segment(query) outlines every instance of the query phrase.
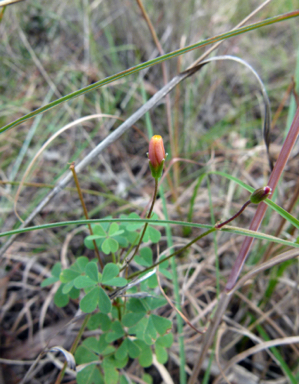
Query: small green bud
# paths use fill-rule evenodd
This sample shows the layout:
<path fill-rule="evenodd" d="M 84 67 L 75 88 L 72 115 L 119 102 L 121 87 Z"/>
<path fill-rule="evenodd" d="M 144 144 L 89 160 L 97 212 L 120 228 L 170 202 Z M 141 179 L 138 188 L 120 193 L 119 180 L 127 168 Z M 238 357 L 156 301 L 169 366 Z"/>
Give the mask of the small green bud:
<path fill-rule="evenodd" d="M 250 197 L 250 201 L 251 203 L 258 204 L 264 200 L 271 194 L 272 190 L 269 186 L 265 186 L 255 190 L 251 195 Z"/>

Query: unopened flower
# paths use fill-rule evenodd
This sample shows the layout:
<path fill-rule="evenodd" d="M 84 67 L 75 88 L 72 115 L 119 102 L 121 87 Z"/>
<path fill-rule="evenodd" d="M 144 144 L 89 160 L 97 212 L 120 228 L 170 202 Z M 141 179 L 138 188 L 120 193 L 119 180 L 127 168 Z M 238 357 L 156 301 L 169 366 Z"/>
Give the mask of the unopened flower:
<path fill-rule="evenodd" d="M 156 135 L 151 138 L 149 145 L 149 150 L 148 155 L 150 168 L 152 173 L 152 176 L 156 179 L 160 178 L 162 174 L 164 162 L 166 156 L 162 137 L 160 135 Z"/>
<path fill-rule="evenodd" d="M 250 197 L 250 202 L 255 204 L 259 204 L 260 202 L 264 200 L 271 194 L 272 190 L 269 186 L 265 186 L 258 189 L 253 192 Z"/>

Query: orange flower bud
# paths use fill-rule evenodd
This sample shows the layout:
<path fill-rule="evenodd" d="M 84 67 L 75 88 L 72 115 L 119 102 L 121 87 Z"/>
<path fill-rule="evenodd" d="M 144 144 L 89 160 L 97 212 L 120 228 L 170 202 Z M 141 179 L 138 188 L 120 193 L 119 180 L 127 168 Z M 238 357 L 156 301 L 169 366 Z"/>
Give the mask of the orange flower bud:
<path fill-rule="evenodd" d="M 156 168 L 161 164 L 164 159 L 165 161 L 165 153 L 163 141 L 162 137 L 160 135 L 156 135 L 151 138 L 149 145 L 149 150 L 148 154 L 149 160 L 154 168 Z"/>
<path fill-rule="evenodd" d="M 164 162 L 166 156 L 162 137 L 160 135 L 156 135 L 151 138 L 149 145 L 149 150 L 148 154 L 149 160 L 149 164 L 152 172 L 152 176 L 157 179 L 161 177 L 163 169 Z"/>

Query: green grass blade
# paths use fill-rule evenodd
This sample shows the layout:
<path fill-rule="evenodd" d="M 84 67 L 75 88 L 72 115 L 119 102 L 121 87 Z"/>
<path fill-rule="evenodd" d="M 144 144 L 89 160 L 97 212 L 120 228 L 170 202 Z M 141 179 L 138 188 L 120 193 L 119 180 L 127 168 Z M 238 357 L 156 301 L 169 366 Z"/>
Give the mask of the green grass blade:
<path fill-rule="evenodd" d="M 213 37 L 174 51 L 143 63 L 108 77 L 104 79 L 69 94 L 33 111 L 1 128 L 0 129 L 0 133 L 1 133 L 24 122 L 29 119 L 39 114 L 49 110 L 65 102 L 73 99 L 86 93 L 120 79 L 124 77 L 140 71 L 141 70 L 178 56 L 188 52 L 232 37 L 238 35 L 272 24 L 290 19 L 299 16 L 299 10 L 297 10 L 292 12 L 266 19 L 256 23 L 218 35 Z"/>
<path fill-rule="evenodd" d="M 60 222 L 46 224 L 30 227 L 17 229 L 0 233 L 0 237 L 10 236 L 16 234 L 24 233 L 32 231 L 74 225 L 83 225 L 99 223 L 126 222 L 138 223 L 137 222 L 143 223 L 147 222 L 153 225 L 176 225 L 183 226 L 206 229 L 210 229 L 214 227 L 211 225 L 196 223 L 191 223 L 182 221 L 168 220 L 144 219 L 126 219 L 98 219 L 80 220 Z M 281 239 L 277 237 L 237 227 L 229 226 L 224 227 L 220 231 L 242 235 L 259 239 L 277 243 L 295 248 L 299 248 L 299 244 L 285 240 Z"/>

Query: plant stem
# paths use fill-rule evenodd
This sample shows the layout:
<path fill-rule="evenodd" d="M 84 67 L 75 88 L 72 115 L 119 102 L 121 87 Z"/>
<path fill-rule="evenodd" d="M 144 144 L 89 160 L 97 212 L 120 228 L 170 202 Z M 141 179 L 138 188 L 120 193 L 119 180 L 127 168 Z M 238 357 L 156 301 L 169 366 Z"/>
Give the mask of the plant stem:
<path fill-rule="evenodd" d="M 215 232 L 217 229 L 213 227 L 200 235 L 183 247 L 178 250 L 174 252 L 170 255 L 157 262 L 151 266 L 144 269 L 145 270 L 135 272 L 129 276 L 128 275 L 128 279 L 130 279 L 137 276 L 154 268 L 164 262 L 179 254 L 187 249 L 193 244 L 202 238 L 206 236 L 211 233 Z"/>
<path fill-rule="evenodd" d="M 80 187 L 78 178 L 75 170 L 75 166 L 74 162 L 73 162 L 70 167 L 71 173 L 72 171 L 73 176 L 77 189 L 77 190 L 85 216 L 87 220 L 89 219 L 88 212 L 84 201 L 82 192 Z M 99 251 L 96 243 L 95 240 L 92 240 L 95 250 L 96 255 L 98 259 L 100 265 L 103 271 L 104 266 L 102 261 L 100 257 Z M 91 225 L 92 224 L 87 224 L 91 235 L 93 235 L 93 231 Z"/>
<path fill-rule="evenodd" d="M 232 221 L 242 213 L 251 202 L 249 199 L 236 214 L 229 219 L 221 223 L 216 224 L 215 227 L 216 229 L 220 229 L 221 228 L 225 225 Z"/>
<path fill-rule="evenodd" d="M 212 343 L 220 323 L 232 296 L 237 280 L 250 249 L 253 239 L 247 237 L 244 241 L 236 261 L 233 267 L 228 281 L 224 291 L 222 292 L 216 312 L 211 322 L 208 330 L 203 337 L 201 350 L 197 361 L 194 366 L 192 374 L 189 380 L 188 384 L 194 384 L 197 380 L 204 360 Z M 299 132 L 299 108 L 298 108 L 287 137 L 284 143 L 267 185 L 272 189 L 272 197 L 276 186 L 288 159 Z M 264 216 L 267 206 L 263 201 L 258 206 L 258 207 L 250 226 L 250 230 L 258 230 L 260 224 Z"/>
<path fill-rule="evenodd" d="M 88 314 L 85 318 L 77 335 L 74 341 L 70 350 L 70 353 L 74 354 L 74 353 L 81 338 L 87 324 L 90 318 L 91 314 Z M 60 384 L 62 379 L 63 379 L 67 365 L 67 363 L 65 362 L 55 382 L 55 384 Z"/>
<path fill-rule="evenodd" d="M 299 109 L 298 107 L 294 118 L 288 134 L 284 142 L 281 150 L 273 170 L 270 176 L 269 181 L 267 184 L 272 190 L 272 196 L 287 162 L 290 155 L 292 149 L 295 143 L 299 133 Z M 246 237 L 242 245 L 241 249 L 235 262 L 230 275 L 225 289 L 229 291 L 233 288 L 236 282 L 244 264 L 251 247 L 253 240 L 252 238 Z M 263 202 L 261 202 L 258 207 L 254 217 L 250 225 L 249 229 L 256 231 L 258 230 L 266 211 L 267 205 Z"/>
<path fill-rule="evenodd" d="M 126 265 L 128 266 L 137 253 L 139 249 L 143 238 L 146 230 L 148 226 L 148 223 L 145 223 L 141 236 L 133 254 L 127 262 Z M 154 193 L 150 209 L 148 213 L 147 218 L 148 219 L 151 217 L 154 206 L 156 200 L 158 185 L 158 180 L 154 178 L 155 182 Z M 126 266 L 122 267 L 121 271 L 127 267 L 124 267 Z"/>

